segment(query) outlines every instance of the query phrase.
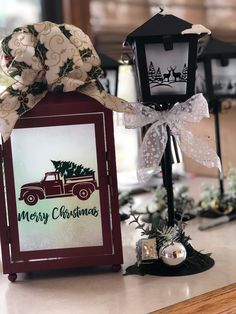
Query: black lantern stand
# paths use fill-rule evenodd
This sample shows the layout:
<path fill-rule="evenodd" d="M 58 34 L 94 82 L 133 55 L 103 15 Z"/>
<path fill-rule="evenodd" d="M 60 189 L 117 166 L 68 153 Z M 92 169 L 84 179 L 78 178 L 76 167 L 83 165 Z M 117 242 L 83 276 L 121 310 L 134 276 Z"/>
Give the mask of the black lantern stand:
<path fill-rule="evenodd" d="M 215 99 L 213 106 L 214 121 L 215 129 L 215 133 L 216 147 L 217 155 L 219 156 L 220 160 L 222 160 L 221 147 L 220 127 L 219 114 L 221 106 L 221 102 L 216 100 Z M 224 183 L 223 172 L 223 168 L 220 172 L 218 168 L 218 175 L 219 185 L 220 197 L 223 197 L 224 193 Z"/>
<path fill-rule="evenodd" d="M 214 115 L 215 127 L 216 148 L 218 156 L 221 158 L 222 157 L 221 148 L 220 127 L 219 114 L 221 110 L 221 104 L 223 99 L 232 98 L 236 98 L 236 74 L 236 47 L 229 43 L 218 40 L 214 38 L 211 38 L 201 59 L 204 63 L 206 90 L 206 96 L 208 99 L 212 110 Z M 218 170 L 219 188 L 221 198 L 224 194 L 224 187 L 223 174 Z"/>
<path fill-rule="evenodd" d="M 169 110 L 177 101 L 185 101 L 194 94 L 195 76 L 198 41 L 199 35 L 192 33 L 182 34 L 183 31 L 191 29 L 192 24 L 187 22 L 172 15 L 167 15 L 157 14 L 137 29 L 128 35 L 124 44 L 131 46 L 134 54 L 134 63 L 137 76 L 139 95 L 139 100 L 158 111 Z M 174 203 L 172 177 L 171 130 L 166 126 L 167 130 L 168 140 L 162 162 L 163 178 L 163 183 L 167 190 L 168 206 L 168 222 L 169 226 L 174 226 Z"/>

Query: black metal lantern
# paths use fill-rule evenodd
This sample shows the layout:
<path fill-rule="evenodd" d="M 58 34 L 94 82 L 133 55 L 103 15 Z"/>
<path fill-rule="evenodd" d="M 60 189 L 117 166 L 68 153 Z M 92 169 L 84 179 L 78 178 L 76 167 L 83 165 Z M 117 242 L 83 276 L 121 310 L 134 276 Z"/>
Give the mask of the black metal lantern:
<path fill-rule="evenodd" d="M 118 61 L 115 60 L 104 54 L 99 54 L 99 56 L 101 60 L 101 66 L 103 70 L 103 74 L 99 79 L 103 86 L 106 91 L 112 95 L 116 96 L 117 95 L 118 77 L 118 71 L 119 65 Z"/>
<path fill-rule="evenodd" d="M 214 114 L 215 126 L 216 148 L 218 155 L 221 159 L 220 123 L 219 125 L 219 113 L 221 109 L 221 101 L 226 98 L 236 98 L 236 46 L 226 42 L 221 41 L 215 38 L 211 38 L 202 56 L 198 61 L 198 67 L 196 73 L 196 91 L 204 93 L 209 102 L 210 109 Z M 223 176 L 219 172 L 219 179 L 220 195 L 223 196 L 224 192 Z"/>
<path fill-rule="evenodd" d="M 127 36 L 125 41 L 125 45 L 129 44 L 132 48 L 134 52 L 134 61 L 136 69 L 140 94 L 140 100 L 146 102 L 155 103 L 155 110 L 166 110 L 174 103 L 178 101 L 184 101 L 194 94 L 195 73 L 199 34 L 195 33 L 192 28 L 192 24 L 187 22 L 172 15 L 167 15 L 157 14 L 141 26 Z"/>
<path fill-rule="evenodd" d="M 169 110 L 177 101 L 185 101 L 194 94 L 196 62 L 197 54 L 201 51 L 202 45 L 198 46 L 199 38 L 210 32 L 200 25 L 196 26 L 172 15 L 163 15 L 159 13 L 128 35 L 124 44 L 132 47 L 134 55 L 134 62 L 137 75 L 139 94 L 139 100 L 143 101 L 146 105 L 151 105 L 156 111 Z M 168 222 L 169 226 L 174 226 L 175 215 L 174 212 L 174 203 L 172 179 L 171 133 L 168 124 L 166 128 L 168 139 L 162 160 L 163 182 L 167 191 L 168 207 Z"/>
<path fill-rule="evenodd" d="M 207 94 L 210 101 L 226 98 L 235 98 L 236 96 L 236 46 L 229 43 L 218 40 L 212 37 L 209 42 L 203 55 L 203 59 L 205 66 L 206 84 L 207 90 Z"/>

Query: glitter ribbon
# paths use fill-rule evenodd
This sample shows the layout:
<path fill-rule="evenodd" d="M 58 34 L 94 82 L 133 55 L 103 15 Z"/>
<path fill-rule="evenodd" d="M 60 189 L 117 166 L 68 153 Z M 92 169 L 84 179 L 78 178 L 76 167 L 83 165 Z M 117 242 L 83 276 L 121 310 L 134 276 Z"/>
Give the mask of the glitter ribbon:
<path fill-rule="evenodd" d="M 151 176 L 160 171 L 160 164 L 166 145 L 168 137 L 166 127 L 168 125 L 180 148 L 183 153 L 197 162 L 209 168 L 216 167 L 221 171 L 221 161 L 216 153 L 208 144 L 208 143 L 194 134 L 187 128 L 187 123 L 198 123 L 204 118 L 209 118 L 209 113 L 207 101 L 202 94 L 196 94 L 185 102 L 181 103 L 176 103 L 171 110 L 160 112 L 139 103 L 132 103 L 134 113 L 124 113 L 124 120 L 126 128 L 136 128 L 151 124 L 151 125 L 145 135 L 141 145 L 138 160 L 138 169 L 137 173 L 139 181 L 147 181 Z"/>

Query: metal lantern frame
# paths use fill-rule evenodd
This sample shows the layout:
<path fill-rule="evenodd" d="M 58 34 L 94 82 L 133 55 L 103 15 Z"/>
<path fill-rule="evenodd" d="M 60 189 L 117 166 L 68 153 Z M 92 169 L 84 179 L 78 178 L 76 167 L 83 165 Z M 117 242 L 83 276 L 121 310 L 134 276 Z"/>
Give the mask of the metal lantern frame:
<path fill-rule="evenodd" d="M 202 57 L 202 59 L 204 63 L 206 82 L 207 92 L 207 96 L 209 100 L 214 102 L 215 101 L 227 98 L 236 98 L 236 93 L 234 94 L 229 94 L 225 93 L 221 94 L 214 94 L 213 81 L 212 65 L 211 60 L 216 59 L 220 61 L 222 67 L 225 67 L 229 65 L 229 59 L 235 59 L 236 61 L 236 46 L 226 42 L 224 42 L 214 38 L 211 38 L 209 41 L 207 46 Z"/>
<path fill-rule="evenodd" d="M 70 237 L 67 244 L 61 244 L 59 233 L 57 245 L 47 244 L 46 248 L 34 245 L 28 249 L 28 242 L 21 248 L 22 240 L 19 230 L 20 226 L 19 214 L 27 207 L 30 216 L 39 209 L 19 202 L 19 190 L 17 186 L 30 186 L 19 177 L 16 185 L 14 169 L 20 165 L 19 159 L 14 154 L 15 149 L 19 143 L 16 138 L 13 142 L 12 137 L 0 146 L 0 160 L 3 166 L 0 170 L 0 229 L 3 269 L 3 273 L 8 275 L 9 281 L 16 281 L 16 273 L 21 272 L 41 271 L 49 269 L 56 269 L 76 267 L 83 267 L 105 265 L 112 265 L 113 270 L 119 270 L 123 262 L 121 238 L 115 157 L 112 111 L 106 108 L 94 99 L 79 93 L 71 92 L 69 93 L 50 93 L 31 110 L 26 113 L 17 121 L 14 130 L 22 135 L 22 130 L 32 137 L 31 141 L 36 141 L 30 131 L 51 127 L 55 129 L 59 127 L 68 130 L 60 133 L 61 139 L 67 138 L 69 144 L 73 132 L 80 130 L 85 130 L 86 125 L 94 130 L 94 146 L 88 149 L 94 150 L 93 158 L 97 168 L 96 198 L 89 203 L 85 203 L 79 199 L 79 194 L 73 193 L 72 198 L 60 191 L 58 195 L 48 195 L 54 197 L 51 204 L 39 198 L 39 205 L 50 213 L 52 222 L 52 208 L 62 201 L 69 206 L 96 206 L 99 210 L 99 235 L 100 239 L 97 246 L 94 240 L 74 243 L 70 247 Z M 73 156 L 83 156 L 87 158 L 87 154 L 80 145 L 73 145 Z M 20 148 L 24 157 L 24 137 L 23 135 Z M 66 232 L 70 227 L 66 219 L 65 228 L 60 232 Z M 43 134 L 43 146 L 47 141 L 48 135 L 44 136 L 47 129 Z M 41 229 L 37 230 L 38 223 L 34 227 L 39 239 Z M 51 134 L 50 145 L 53 153 L 54 142 Z M 54 191 L 59 182 L 55 178 Z M 38 151 L 39 156 L 44 156 L 44 151 Z M 79 138 L 75 133 L 73 138 Z M 63 150 L 63 143 L 59 142 Z M 82 181 L 89 178 L 85 176 Z M 77 228 L 82 225 L 77 224 Z"/>
<path fill-rule="evenodd" d="M 101 66 L 104 72 L 105 71 L 114 71 L 115 73 L 115 80 L 114 93 L 113 93 L 110 91 L 109 91 L 112 95 L 117 96 L 118 84 L 118 76 L 119 66 L 119 62 L 111 58 L 105 54 L 101 53 L 99 53 L 99 56 L 101 60 Z"/>
<path fill-rule="evenodd" d="M 194 94 L 195 76 L 196 67 L 195 66 L 198 50 L 199 39 L 202 35 L 206 35 L 206 32 L 200 35 L 193 32 L 183 33 L 183 32 L 192 28 L 192 24 L 176 17 L 172 15 L 163 15 L 159 13 L 154 16 L 149 20 L 131 33 L 127 35 L 124 45 L 128 45 L 132 48 L 134 56 L 133 57 L 133 62 L 135 67 L 138 84 L 139 94 L 139 100 L 148 103 L 152 103 L 156 110 L 160 111 L 170 109 L 173 104 L 179 101 L 185 101 Z M 187 84 L 185 93 L 170 93 L 151 95 L 148 80 L 148 68 L 146 60 L 145 44 L 160 44 L 163 43 L 165 51 L 174 50 L 174 43 L 188 43 L 188 59 L 187 63 L 188 69 Z"/>
<path fill-rule="evenodd" d="M 213 81 L 212 60 L 215 59 L 221 62 L 222 67 L 226 67 L 229 63 L 229 59 L 236 59 L 236 47 L 230 43 L 219 40 L 211 37 L 205 50 L 203 54 L 199 60 L 199 62 L 203 62 L 205 75 L 206 92 L 205 96 L 206 96 L 209 102 L 210 108 L 214 115 L 215 132 L 216 144 L 216 149 L 218 156 L 222 159 L 221 143 L 220 134 L 220 127 L 219 114 L 221 110 L 221 103 L 223 99 L 230 98 L 236 98 L 236 93 L 232 94 L 233 93 L 227 94 L 228 93 L 216 94 L 214 92 Z M 224 193 L 224 182 L 223 175 L 218 171 L 219 186 L 221 198 Z"/>
<path fill-rule="evenodd" d="M 197 35 L 175 35 L 171 36 L 151 36 L 148 38 L 138 38 L 134 45 L 133 49 L 135 53 L 134 62 L 136 71 L 136 75 L 138 80 L 138 84 L 140 92 L 140 100 L 146 102 L 150 102 L 154 106 L 156 110 L 161 111 L 169 109 L 172 105 L 178 101 L 184 101 L 193 95 L 193 92 L 195 84 L 195 70 L 192 66 L 194 60 L 196 60 L 197 52 Z M 148 66 L 146 60 L 145 48 L 145 44 L 163 44 L 166 50 L 170 50 L 167 43 L 171 43 L 170 47 L 175 43 L 188 43 L 188 76 L 186 89 L 186 93 L 182 94 L 174 95 L 151 95 L 149 87 L 148 78 Z M 157 105 L 159 104 L 163 106 Z"/>

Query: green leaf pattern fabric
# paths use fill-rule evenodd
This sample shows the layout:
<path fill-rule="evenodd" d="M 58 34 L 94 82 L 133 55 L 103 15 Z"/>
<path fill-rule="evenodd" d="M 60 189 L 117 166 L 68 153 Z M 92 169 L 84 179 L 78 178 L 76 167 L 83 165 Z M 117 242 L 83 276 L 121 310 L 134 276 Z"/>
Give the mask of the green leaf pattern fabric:
<path fill-rule="evenodd" d="M 113 96 L 104 91 L 98 79 L 102 72 L 100 65 L 100 60 L 88 36 L 80 29 L 72 25 L 63 24 L 59 25 L 49 22 L 43 22 L 32 25 L 28 25 L 15 29 L 13 33 L 3 39 L 0 46 L 0 66 L 2 71 L 5 75 L 14 79 L 14 83 L 0 94 L 0 132 L 5 142 L 8 138 L 16 122 L 21 115 L 32 108 L 46 95 L 48 91 L 59 91 L 63 92 L 78 91 L 94 98 L 107 108 L 120 112 L 132 112 L 132 108 L 128 102 Z"/>

